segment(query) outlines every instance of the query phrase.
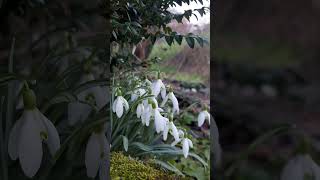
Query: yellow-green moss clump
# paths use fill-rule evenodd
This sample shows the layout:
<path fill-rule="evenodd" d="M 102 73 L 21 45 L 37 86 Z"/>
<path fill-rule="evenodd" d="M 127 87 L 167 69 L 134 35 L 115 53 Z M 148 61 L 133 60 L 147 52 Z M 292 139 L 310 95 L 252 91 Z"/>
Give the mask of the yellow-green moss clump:
<path fill-rule="evenodd" d="M 140 161 L 124 155 L 121 153 L 117 152 L 113 152 L 111 155 L 111 159 L 110 161 L 111 165 L 110 170 L 111 175 L 111 179 L 118 180 L 163 180 L 161 179 L 168 180 L 180 180 L 179 176 L 170 175 L 151 166 Z"/>

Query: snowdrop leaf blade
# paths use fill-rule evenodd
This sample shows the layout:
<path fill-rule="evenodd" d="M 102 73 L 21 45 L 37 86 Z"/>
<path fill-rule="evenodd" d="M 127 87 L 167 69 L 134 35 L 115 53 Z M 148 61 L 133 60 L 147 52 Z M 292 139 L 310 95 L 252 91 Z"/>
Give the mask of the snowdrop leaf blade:
<path fill-rule="evenodd" d="M 126 136 L 122 136 L 123 144 L 123 146 L 126 152 L 128 151 L 128 140 Z"/>
<path fill-rule="evenodd" d="M 38 123 L 32 116 L 25 119 L 24 120 L 25 122 L 21 128 L 21 130 L 19 144 L 18 148 L 19 158 L 22 169 L 26 176 L 31 177 L 32 177 L 36 174 L 40 167 L 42 159 L 43 152 L 42 147 L 42 140 L 40 136 L 40 133 Z"/>
<path fill-rule="evenodd" d="M 100 153 L 99 137 L 97 134 L 93 133 L 90 137 L 87 144 L 85 154 L 85 163 L 87 171 L 87 176 L 91 178 L 94 178 L 97 174 L 99 169 L 101 152 Z"/>

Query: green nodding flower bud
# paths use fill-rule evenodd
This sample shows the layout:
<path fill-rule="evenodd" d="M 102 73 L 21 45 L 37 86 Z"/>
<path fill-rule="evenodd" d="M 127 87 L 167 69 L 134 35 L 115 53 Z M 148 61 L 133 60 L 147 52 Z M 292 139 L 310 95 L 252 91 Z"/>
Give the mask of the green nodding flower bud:
<path fill-rule="evenodd" d="M 28 88 L 25 88 L 23 91 L 23 98 L 24 108 L 27 109 L 34 109 L 36 106 L 36 97 L 34 92 L 32 92 L 34 91 Z"/>

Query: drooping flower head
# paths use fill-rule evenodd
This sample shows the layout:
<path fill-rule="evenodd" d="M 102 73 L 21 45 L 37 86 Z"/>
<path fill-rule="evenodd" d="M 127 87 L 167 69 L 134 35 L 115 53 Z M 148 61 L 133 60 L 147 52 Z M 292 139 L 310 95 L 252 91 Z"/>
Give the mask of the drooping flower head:
<path fill-rule="evenodd" d="M 121 95 L 121 90 L 120 92 L 119 88 L 116 94 L 117 98 L 114 100 L 113 105 L 113 112 L 115 112 L 118 118 L 121 118 L 124 112 L 124 110 L 127 111 L 129 110 L 129 105 L 126 99 Z"/>
<path fill-rule="evenodd" d="M 171 100 L 173 107 L 173 113 L 175 113 L 179 114 L 179 104 L 177 99 L 172 90 L 172 88 L 170 88 L 170 92 L 168 94 L 164 99 L 161 105 L 162 108 L 166 103 L 168 100 Z"/>
<path fill-rule="evenodd" d="M 29 177 L 33 177 L 37 172 L 40 167 L 43 155 L 42 142 L 44 142 L 48 147 L 50 153 L 53 157 L 57 151 L 60 147 L 60 141 L 58 133 L 53 123 L 49 120 L 40 112 L 36 106 L 36 98 L 34 92 L 27 87 L 27 88 L 23 90 L 23 94 L 24 110 L 21 117 L 17 120 L 10 132 L 8 146 L 8 152 L 11 159 L 15 160 L 19 158 L 20 164 L 25 175 Z"/>
<path fill-rule="evenodd" d="M 207 118 L 209 125 L 210 123 L 210 115 L 207 110 L 203 110 L 205 111 L 201 111 L 198 116 L 198 126 L 201 127 L 204 123 L 204 122 Z"/>
<path fill-rule="evenodd" d="M 152 94 L 156 97 L 158 97 L 158 96 L 160 93 L 161 91 L 161 96 L 163 100 L 166 96 L 166 88 L 164 84 L 160 78 L 160 71 L 158 74 L 158 79 L 153 81 L 151 85 L 151 90 Z"/>

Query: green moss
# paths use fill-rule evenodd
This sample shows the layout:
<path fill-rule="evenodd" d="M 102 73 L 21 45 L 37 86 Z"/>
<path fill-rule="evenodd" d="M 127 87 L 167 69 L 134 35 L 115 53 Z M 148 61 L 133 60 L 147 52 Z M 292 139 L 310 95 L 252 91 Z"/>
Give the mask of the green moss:
<path fill-rule="evenodd" d="M 111 178 L 117 180 L 157 180 L 161 179 L 172 180 L 181 179 L 180 177 L 161 171 L 143 162 L 124 155 L 121 153 L 117 152 L 113 152 L 111 155 L 111 161 L 110 159 L 111 166 L 110 168 Z"/>

